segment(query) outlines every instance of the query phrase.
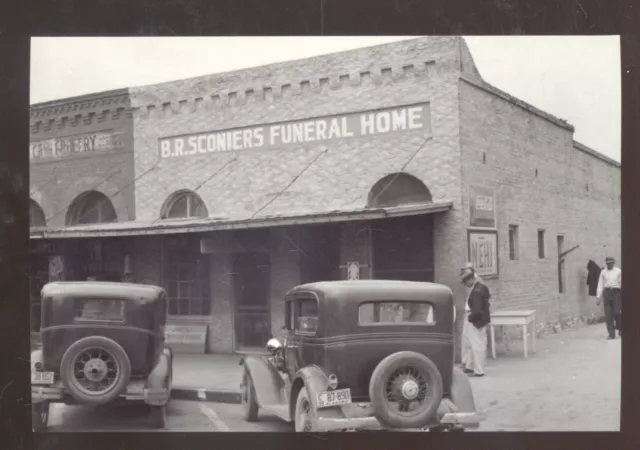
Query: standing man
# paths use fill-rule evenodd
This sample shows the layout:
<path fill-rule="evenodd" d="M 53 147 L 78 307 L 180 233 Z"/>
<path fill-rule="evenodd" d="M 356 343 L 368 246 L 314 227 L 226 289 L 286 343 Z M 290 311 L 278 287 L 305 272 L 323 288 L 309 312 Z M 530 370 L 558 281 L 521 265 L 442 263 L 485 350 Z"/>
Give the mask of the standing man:
<path fill-rule="evenodd" d="M 604 302 L 604 306 L 607 329 L 609 334 L 608 339 L 615 339 L 615 330 L 617 329 L 621 338 L 621 269 L 615 267 L 615 261 L 613 257 L 606 257 L 606 268 L 601 271 L 597 291 L 597 304 L 599 305 L 602 299 Z"/>
<path fill-rule="evenodd" d="M 487 344 L 487 326 L 490 322 L 490 307 L 489 300 L 491 296 L 489 289 L 477 276 L 472 267 L 467 266 L 462 272 L 462 281 L 466 286 L 470 288 L 466 304 L 467 311 L 463 327 L 463 352 L 464 372 L 471 376 L 480 377 L 484 376 L 484 363 L 486 358 Z"/>

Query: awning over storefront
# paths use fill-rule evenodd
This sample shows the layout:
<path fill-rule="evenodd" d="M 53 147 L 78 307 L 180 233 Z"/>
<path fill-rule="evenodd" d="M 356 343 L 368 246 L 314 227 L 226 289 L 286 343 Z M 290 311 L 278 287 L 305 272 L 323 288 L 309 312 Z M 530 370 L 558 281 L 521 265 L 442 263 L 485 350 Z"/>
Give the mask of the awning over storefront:
<path fill-rule="evenodd" d="M 364 220 L 370 220 L 445 212 L 452 208 L 452 202 L 434 202 L 379 208 L 366 208 L 347 210 L 339 210 L 299 215 L 277 216 L 264 216 L 256 218 L 235 219 L 213 218 L 186 220 L 166 220 L 150 222 L 134 221 L 125 222 L 96 224 L 68 227 L 61 229 L 31 231 L 31 239 L 87 238 L 131 236 L 144 235 L 173 234 L 272 227 Z"/>

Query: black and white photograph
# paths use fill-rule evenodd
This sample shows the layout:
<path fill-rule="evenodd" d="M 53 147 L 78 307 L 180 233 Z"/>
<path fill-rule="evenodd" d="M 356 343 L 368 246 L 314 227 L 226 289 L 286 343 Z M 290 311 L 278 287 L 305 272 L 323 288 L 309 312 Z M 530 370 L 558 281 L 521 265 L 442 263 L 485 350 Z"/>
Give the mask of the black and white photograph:
<path fill-rule="evenodd" d="M 622 318 L 621 171 L 621 61 L 619 36 L 429 36 L 31 37 L 29 153 L 29 270 L 31 317 L 31 403 L 33 432 L 358 432 L 370 430 L 449 433 L 595 431 L 620 431 Z"/>

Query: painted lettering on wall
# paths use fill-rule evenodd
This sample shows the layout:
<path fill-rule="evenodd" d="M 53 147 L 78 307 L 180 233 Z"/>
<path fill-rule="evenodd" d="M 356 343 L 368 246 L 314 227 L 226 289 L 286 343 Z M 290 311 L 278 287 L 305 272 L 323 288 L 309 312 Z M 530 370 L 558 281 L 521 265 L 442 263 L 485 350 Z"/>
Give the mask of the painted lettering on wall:
<path fill-rule="evenodd" d="M 30 145 L 30 160 L 40 160 L 55 159 L 80 154 L 84 154 L 109 150 L 123 147 L 123 142 L 119 133 L 111 132 L 98 132 L 98 133 L 56 138 L 32 142 Z"/>
<path fill-rule="evenodd" d="M 161 158 L 171 158 L 220 152 L 270 148 L 296 144 L 302 144 L 398 132 L 420 130 L 430 131 L 430 115 L 429 104 L 417 105 L 328 117 L 228 130 L 159 139 L 159 149 Z"/>

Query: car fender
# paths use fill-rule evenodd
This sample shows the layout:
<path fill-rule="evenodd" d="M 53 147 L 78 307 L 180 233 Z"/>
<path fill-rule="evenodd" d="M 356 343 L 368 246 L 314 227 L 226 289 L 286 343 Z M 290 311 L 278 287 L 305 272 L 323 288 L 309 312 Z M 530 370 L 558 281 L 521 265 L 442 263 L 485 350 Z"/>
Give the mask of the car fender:
<path fill-rule="evenodd" d="M 165 348 L 158 359 L 158 361 L 154 368 L 147 378 L 146 387 L 148 389 L 171 389 L 171 384 L 173 372 L 173 359 L 171 349 Z"/>
<path fill-rule="evenodd" d="M 451 400 L 455 405 L 460 413 L 470 413 L 477 412 L 470 382 L 468 377 L 459 367 L 454 367 L 453 370 L 450 396 Z"/>
<path fill-rule="evenodd" d="M 283 379 L 276 367 L 263 356 L 259 355 L 246 355 L 241 359 L 240 364 L 244 366 L 245 370 L 250 377 L 254 387 L 257 402 L 259 406 L 270 405 L 278 405 L 282 404 L 281 391 L 285 384 Z"/>
<path fill-rule="evenodd" d="M 317 411 L 317 401 L 316 397 L 318 393 L 325 391 L 329 388 L 329 380 L 325 373 L 317 366 L 312 365 L 301 369 L 296 374 L 292 386 L 290 401 L 290 405 L 291 417 L 294 417 L 297 398 L 299 392 L 302 387 L 306 387 L 314 411 Z"/>

